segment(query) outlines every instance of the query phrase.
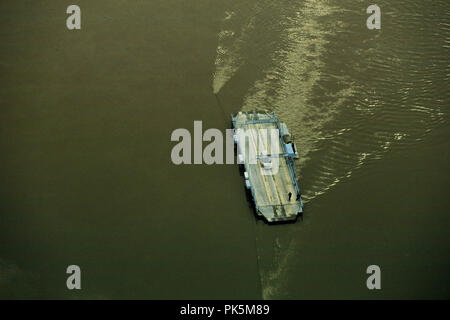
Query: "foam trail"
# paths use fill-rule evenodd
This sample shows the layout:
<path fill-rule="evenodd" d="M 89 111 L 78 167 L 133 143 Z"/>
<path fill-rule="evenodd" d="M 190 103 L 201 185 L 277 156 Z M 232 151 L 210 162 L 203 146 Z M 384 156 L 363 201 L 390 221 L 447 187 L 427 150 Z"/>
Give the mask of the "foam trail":
<path fill-rule="evenodd" d="M 314 88 L 321 77 L 323 63 L 321 59 L 327 43 L 326 37 L 331 29 L 317 20 L 332 13 L 333 9 L 328 5 L 329 1 L 306 1 L 302 7 L 294 9 L 290 16 L 283 16 L 279 19 L 283 25 L 283 31 L 280 38 L 281 44 L 272 54 L 272 64 L 265 72 L 264 78 L 257 81 L 244 100 L 243 111 L 258 110 L 271 112 L 275 110 L 280 118 L 285 121 L 297 140 L 301 141 L 301 164 L 306 161 L 308 153 L 312 151 L 320 139 L 322 128 L 327 122 L 331 120 L 337 111 L 338 105 L 334 105 L 327 109 L 321 109 L 309 102 Z M 279 297 L 287 277 L 285 270 L 291 256 L 295 250 L 291 235 L 282 240 L 276 238 L 274 244 L 275 253 L 270 267 L 262 270 L 263 298 L 268 299 Z"/>
<path fill-rule="evenodd" d="M 245 43 L 249 33 L 254 28 L 254 16 L 248 17 L 240 30 L 235 26 L 240 24 L 236 17 L 236 13 L 232 11 L 226 11 L 223 21 L 223 30 L 218 33 L 218 43 L 215 62 L 215 71 L 213 74 L 212 88 L 214 94 L 219 93 L 222 88 L 233 76 L 238 70 L 244 62 L 241 53 L 242 45 Z"/>

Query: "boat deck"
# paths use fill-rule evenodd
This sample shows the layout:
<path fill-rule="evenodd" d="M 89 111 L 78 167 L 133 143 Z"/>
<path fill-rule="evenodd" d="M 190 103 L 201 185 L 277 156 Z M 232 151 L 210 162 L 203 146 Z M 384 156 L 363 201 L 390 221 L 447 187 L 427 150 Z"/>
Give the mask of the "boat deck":
<path fill-rule="evenodd" d="M 270 222 L 279 221 L 294 220 L 298 213 L 302 212 L 302 203 L 295 175 L 294 162 L 293 158 L 287 154 L 285 144 L 278 132 L 277 137 L 280 142 L 271 144 L 274 150 L 270 150 L 268 141 L 266 132 L 271 129 L 279 129 L 279 124 L 278 119 L 275 115 L 260 113 L 249 113 L 239 112 L 233 119 L 233 124 L 236 130 L 241 128 L 247 138 L 241 137 L 238 138 L 238 150 L 244 150 L 242 147 L 245 140 L 249 141 L 245 145 L 248 149 L 244 155 L 244 164 L 245 170 L 248 174 L 248 179 L 255 206 L 258 214 L 263 216 Z M 260 159 L 267 156 L 271 159 L 275 169 L 270 170 L 264 169 Z M 276 170 L 276 163 L 278 163 L 278 170 Z M 289 199 L 289 193 L 291 193 L 291 199 Z"/>

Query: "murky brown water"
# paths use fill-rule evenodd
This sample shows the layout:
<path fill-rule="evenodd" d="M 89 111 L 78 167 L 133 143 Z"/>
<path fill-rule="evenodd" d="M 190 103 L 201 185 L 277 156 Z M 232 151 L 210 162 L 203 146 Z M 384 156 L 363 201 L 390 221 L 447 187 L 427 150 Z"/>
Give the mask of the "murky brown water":
<path fill-rule="evenodd" d="M 78 1 L 82 11 L 82 30 L 68 31 L 65 24 L 67 6 L 53 1 L 3 1 L 0 5 L 0 105 L 0 177 L 0 298 L 262 298 L 283 299 L 314 298 L 449 298 L 450 218 L 448 214 L 449 112 L 449 35 L 450 7 L 446 1 L 377 1 L 382 11 L 382 30 L 367 30 L 366 1 L 290 1 L 106 1 Z M 252 109 L 274 111 L 288 124 L 302 153 L 296 169 L 305 202 L 305 215 L 294 224 L 271 226 L 255 219 L 244 193 L 243 180 L 235 166 L 173 165 L 170 159 L 172 130 L 179 128 L 193 129 L 193 120 L 203 120 L 203 127 L 224 129 L 230 125 L 224 114 Z M 82 290 L 77 292 L 66 290 L 66 267 L 74 263 L 82 268 Z M 375 263 L 382 269 L 382 290 L 374 292 L 366 289 L 366 268 Z M 218 94 L 224 113 L 218 106 L 214 91 Z"/>

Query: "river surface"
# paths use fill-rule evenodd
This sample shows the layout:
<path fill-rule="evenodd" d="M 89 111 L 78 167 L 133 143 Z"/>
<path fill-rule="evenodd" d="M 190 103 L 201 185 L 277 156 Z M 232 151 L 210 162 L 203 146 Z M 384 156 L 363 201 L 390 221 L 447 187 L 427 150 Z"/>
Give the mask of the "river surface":
<path fill-rule="evenodd" d="M 369 30 L 366 25 L 368 1 L 352 0 L 232 0 L 76 1 L 82 12 L 82 29 L 70 31 L 66 28 L 66 5 L 57 1 L 2 1 L 0 5 L 0 200 L 0 298 L 115 299 L 333 299 L 450 298 L 450 217 L 449 213 L 450 113 L 450 6 L 448 1 L 376 1 L 381 10 L 381 30 Z M 230 126 L 229 114 L 243 110 L 274 111 L 288 126 L 301 152 L 295 168 L 305 204 L 303 216 L 293 224 L 269 225 L 256 218 L 245 195 L 243 180 L 236 165 L 174 165 L 171 160 L 171 132 L 180 127 L 193 132 L 194 119 L 203 121 L 203 129 L 217 128 L 223 131 Z M 82 290 L 66 289 L 66 267 L 78 264 L 82 273 Z M 366 269 L 370 264 L 381 267 L 381 290 L 366 289 Z"/>

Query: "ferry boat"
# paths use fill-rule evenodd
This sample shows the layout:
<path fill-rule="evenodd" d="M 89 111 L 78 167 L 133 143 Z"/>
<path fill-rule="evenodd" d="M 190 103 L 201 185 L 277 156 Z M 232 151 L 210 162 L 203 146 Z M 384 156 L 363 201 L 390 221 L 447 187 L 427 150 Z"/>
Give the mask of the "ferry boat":
<path fill-rule="evenodd" d="M 270 223 L 296 220 L 297 216 L 303 212 L 303 205 L 295 171 L 295 160 L 299 158 L 297 147 L 291 136 L 285 123 L 281 122 L 275 113 L 271 114 L 259 112 L 239 112 L 235 115 L 231 115 L 232 124 L 234 129 L 234 141 L 236 145 L 238 162 L 244 172 L 244 183 L 251 196 L 257 214 Z M 272 132 L 272 138 L 268 138 Z"/>

